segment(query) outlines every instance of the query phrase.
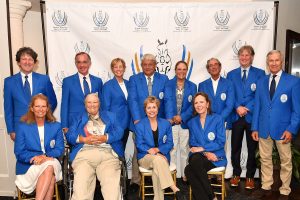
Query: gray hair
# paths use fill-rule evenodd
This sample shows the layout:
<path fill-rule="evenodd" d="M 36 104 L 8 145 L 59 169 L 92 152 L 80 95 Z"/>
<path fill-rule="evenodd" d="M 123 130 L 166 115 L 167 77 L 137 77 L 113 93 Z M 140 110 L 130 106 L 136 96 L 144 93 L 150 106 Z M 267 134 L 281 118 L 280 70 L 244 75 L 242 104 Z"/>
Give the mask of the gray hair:
<path fill-rule="evenodd" d="M 98 92 L 94 92 L 96 93 L 89 93 L 85 98 L 84 103 L 86 106 L 86 102 L 88 98 L 92 96 L 96 97 L 99 102 L 100 105 L 100 100 L 98 96 Z"/>
<path fill-rule="evenodd" d="M 156 65 L 156 59 L 154 55 L 152 54 L 144 54 L 144 56 L 142 58 L 142 63 L 146 60 L 150 60 L 154 62 Z"/>
<path fill-rule="evenodd" d="M 282 55 L 281 51 L 277 50 L 273 50 L 269 51 L 266 57 L 266 61 L 268 61 L 269 56 L 275 54 L 279 54 L 282 62 L 283 62 L 283 53 Z"/>
<path fill-rule="evenodd" d="M 213 57 L 207 60 L 207 62 L 206 67 L 208 70 L 210 61 L 214 60 L 218 63 L 221 68 L 222 66 L 222 65 L 220 61 L 216 58 Z"/>

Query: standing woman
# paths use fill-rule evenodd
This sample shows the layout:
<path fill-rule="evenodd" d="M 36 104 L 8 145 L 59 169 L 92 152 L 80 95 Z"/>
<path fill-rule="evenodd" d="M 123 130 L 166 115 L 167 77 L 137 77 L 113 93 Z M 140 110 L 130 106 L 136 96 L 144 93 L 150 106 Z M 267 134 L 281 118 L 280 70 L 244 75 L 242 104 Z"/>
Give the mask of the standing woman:
<path fill-rule="evenodd" d="M 152 176 L 154 195 L 154 200 L 164 200 L 164 189 L 170 187 L 176 194 L 177 200 L 185 200 L 183 193 L 177 188 L 172 178 L 169 168 L 170 152 L 173 147 L 172 132 L 170 123 L 167 120 L 157 117 L 160 104 L 160 102 L 157 98 L 153 96 L 149 96 L 144 102 L 144 109 L 147 116 L 140 121 L 136 126 L 136 140 L 135 140 L 138 153 L 137 156 L 139 165 L 147 169 L 152 169 Z"/>
<path fill-rule="evenodd" d="M 128 86 L 128 80 L 125 80 L 123 77 L 126 67 L 125 61 L 121 58 L 116 58 L 111 61 L 111 69 L 114 75 L 114 78 L 106 82 L 103 87 L 102 97 L 103 101 L 101 107 L 103 111 L 107 111 L 114 112 L 118 121 L 120 126 L 124 131 L 123 139 L 122 140 L 124 148 L 125 149 L 129 133 L 129 128 L 131 119 L 128 105 L 127 100 L 128 94 L 127 90 Z"/>
<path fill-rule="evenodd" d="M 226 166 L 227 162 L 224 149 L 225 141 L 226 138 L 225 133 L 224 121 L 223 121 L 222 117 L 216 114 L 212 114 L 211 109 L 211 104 L 208 95 L 204 93 L 200 92 L 195 95 L 193 100 L 194 112 L 197 115 L 187 123 L 190 130 L 190 152 L 189 163 L 185 169 L 185 173 L 191 185 L 194 199 L 209 200 L 215 199 L 208 178 L 207 172 L 213 168 L 217 167 Z"/>
<path fill-rule="evenodd" d="M 189 130 L 187 126 L 187 121 L 191 119 L 193 110 L 192 107 L 192 97 L 196 94 L 197 90 L 197 86 L 189 80 L 186 80 L 186 76 L 188 69 L 188 64 L 184 61 L 178 61 L 175 66 L 175 76 L 173 79 L 169 80 L 165 88 L 165 99 L 166 103 L 165 109 L 166 117 L 172 124 L 172 130 L 174 146 L 171 152 L 171 162 L 177 166 L 177 174 L 178 178 L 182 177 L 185 182 L 186 178 L 184 174 L 184 170 L 186 166 L 189 153 L 189 144 L 188 146 L 189 138 Z M 179 151 L 180 163 L 177 163 L 177 150 Z"/>
<path fill-rule="evenodd" d="M 16 168 L 16 179 L 15 183 L 20 190 L 28 195 L 36 189 L 36 200 L 49 200 L 53 198 L 55 183 L 62 179 L 61 166 L 57 158 L 63 154 L 64 146 L 63 136 L 60 123 L 57 122 L 51 111 L 49 102 L 46 96 L 42 94 L 38 94 L 31 99 L 28 112 L 21 118 L 22 123 L 17 128 L 14 150 L 17 159 Z"/>

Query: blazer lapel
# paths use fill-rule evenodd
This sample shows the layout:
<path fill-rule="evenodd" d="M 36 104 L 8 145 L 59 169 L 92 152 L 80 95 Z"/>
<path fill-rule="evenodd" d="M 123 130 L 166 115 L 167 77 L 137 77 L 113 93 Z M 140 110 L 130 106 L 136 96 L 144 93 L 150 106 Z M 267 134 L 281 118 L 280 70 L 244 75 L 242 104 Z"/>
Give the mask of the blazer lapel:
<path fill-rule="evenodd" d="M 215 97 L 214 91 L 213 88 L 213 84 L 211 79 L 210 77 L 208 84 L 209 88 L 208 86 L 208 90 L 211 96 L 214 97 Z"/>
<path fill-rule="evenodd" d="M 37 88 L 39 84 L 38 83 L 38 78 L 36 74 L 37 73 L 32 72 L 32 86 L 31 84 L 32 88 L 31 87 L 32 91 L 32 96 L 36 95 L 37 94 L 36 90 L 37 92 Z"/>
<path fill-rule="evenodd" d="M 141 73 L 139 78 L 139 81 L 141 85 L 140 89 L 141 87 L 143 90 L 144 91 L 140 91 L 146 96 L 144 97 L 148 97 L 149 96 L 147 82 L 145 76 L 145 74 L 143 73 Z M 152 95 L 153 93 L 153 85 L 152 87 Z M 145 87 L 146 90 L 144 90 Z"/>
<path fill-rule="evenodd" d="M 28 103 L 25 97 L 26 97 L 26 96 L 23 85 L 21 73 L 19 72 L 15 78 L 17 83 L 18 84 L 16 84 L 18 88 L 19 86 L 19 90 L 21 93 L 21 95 L 20 95 L 23 100 L 25 104 L 29 104 Z"/>
<path fill-rule="evenodd" d="M 157 96 L 160 94 L 157 94 L 158 85 L 160 84 L 159 77 L 157 73 L 158 72 L 155 72 L 153 77 L 152 84 L 152 94 L 153 96 Z"/>
<path fill-rule="evenodd" d="M 122 98 L 126 100 L 125 97 L 125 96 L 116 78 L 114 76 L 113 81 L 113 88 L 115 89 L 114 92 L 120 94 L 121 94 Z M 125 87 L 126 85 L 125 81 L 124 79 Z"/>
<path fill-rule="evenodd" d="M 145 129 L 148 131 L 144 134 L 148 134 L 148 136 L 151 140 L 150 139 L 151 145 L 152 146 L 156 145 L 154 143 L 154 139 L 153 135 L 152 130 L 149 119 L 148 120 L 148 117 L 146 122 Z M 159 131 L 159 126 L 158 129 Z"/>
<path fill-rule="evenodd" d="M 78 91 L 78 92 L 84 99 L 84 94 L 82 90 L 82 88 L 80 82 L 79 74 L 77 73 L 74 77 L 73 82 L 74 84 L 74 88 L 79 88 Z M 91 86 L 92 85 L 92 81 L 90 78 L 91 82 Z M 93 89 L 93 86 L 92 87 Z"/>
<path fill-rule="evenodd" d="M 276 98 L 277 98 L 280 93 L 282 90 L 284 86 L 288 84 L 286 81 L 285 77 L 286 77 L 284 72 L 282 72 L 280 79 L 275 90 L 274 97 L 273 95 L 272 101 Z"/>

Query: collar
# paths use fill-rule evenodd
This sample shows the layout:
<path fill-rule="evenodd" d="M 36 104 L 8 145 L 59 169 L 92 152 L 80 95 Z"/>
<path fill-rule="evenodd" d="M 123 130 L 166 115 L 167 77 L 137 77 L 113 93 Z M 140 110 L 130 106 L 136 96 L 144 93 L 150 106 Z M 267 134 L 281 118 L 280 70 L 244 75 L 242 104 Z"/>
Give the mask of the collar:
<path fill-rule="evenodd" d="M 90 77 L 89 73 L 85 76 L 78 72 L 78 74 L 81 81 L 83 78 L 84 77 L 86 77 L 86 79 L 89 79 L 89 75 Z"/>
<path fill-rule="evenodd" d="M 26 74 L 21 71 L 20 70 L 21 77 L 25 79 Z M 32 76 L 32 72 L 28 74 L 27 73 L 28 78 L 31 78 Z"/>
<path fill-rule="evenodd" d="M 283 72 L 283 70 L 279 70 L 281 71 L 277 72 L 277 74 L 274 74 L 270 73 L 270 78 L 274 77 L 272 76 L 274 75 L 278 75 L 275 77 L 281 77 L 281 76 Z"/>

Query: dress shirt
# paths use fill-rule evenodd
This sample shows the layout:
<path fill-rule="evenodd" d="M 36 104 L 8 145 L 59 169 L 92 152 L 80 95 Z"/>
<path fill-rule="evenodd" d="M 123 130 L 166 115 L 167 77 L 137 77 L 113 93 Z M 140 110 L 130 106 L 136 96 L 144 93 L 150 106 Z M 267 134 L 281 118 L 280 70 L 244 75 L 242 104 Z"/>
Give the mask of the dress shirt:
<path fill-rule="evenodd" d="M 32 72 L 28 74 L 27 73 L 28 78 L 27 79 L 29 83 L 30 87 L 30 92 L 32 96 Z M 25 83 L 25 78 L 26 74 L 22 73 L 24 72 L 19 72 L 21 73 L 22 81 L 23 87 Z"/>
<path fill-rule="evenodd" d="M 81 75 L 83 74 L 78 73 L 80 81 L 80 84 L 83 92 L 84 94 L 84 86 L 83 81 L 84 81 L 83 77 L 86 77 L 86 80 L 89 86 L 90 91 L 90 93 L 92 89 L 91 84 L 90 78 L 88 73 L 86 76 Z"/>
<path fill-rule="evenodd" d="M 44 126 L 38 126 L 38 131 L 40 140 L 41 148 L 43 152 L 44 153 L 45 153 L 44 140 Z"/>
<path fill-rule="evenodd" d="M 214 95 L 216 95 L 217 87 L 218 87 L 218 83 L 220 79 L 220 75 L 219 78 L 216 80 L 215 80 L 212 78 L 211 78 L 214 92 Z"/>
<path fill-rule="evenodd" d="M 276 89 L 278 84 L 280 80 L 281 74 L 282 76 L 282 70 L 281 70 L 276 74 L 271 74 L 273 73 L 270 74 L 269 83 L 269 89 L 270 91 L 271 82 L 273 78 L 273 75 L 277 75 L 275 78 L 276 86 L 275 84 L 275 89 Z"/>
<path fill-rule="evenodd" d="M 154 74 L 151 76 L 150 76 L 152 84 L 152 88 L 153 87 L 154 75 Z M 148 86 L 148 76 L 145 75 L 146 81 Z"/>
<path fill-rule="evenodd" d="M 121 82 L 118 82 L 119 85 L 124 94 L 126 100 L 127 100 L 128 94 L 128 93 L 124 80 L 123 82 L 119 83 Z"/>
<path fill-rule="evenodd" d="M 241 67 L 241 77 L 243 77 L 243 70 L 246 70 L 246 80 L 247 80 L 249 72 L 249 70 L 251 66 L 249 66 L 246 68 Z"/>

